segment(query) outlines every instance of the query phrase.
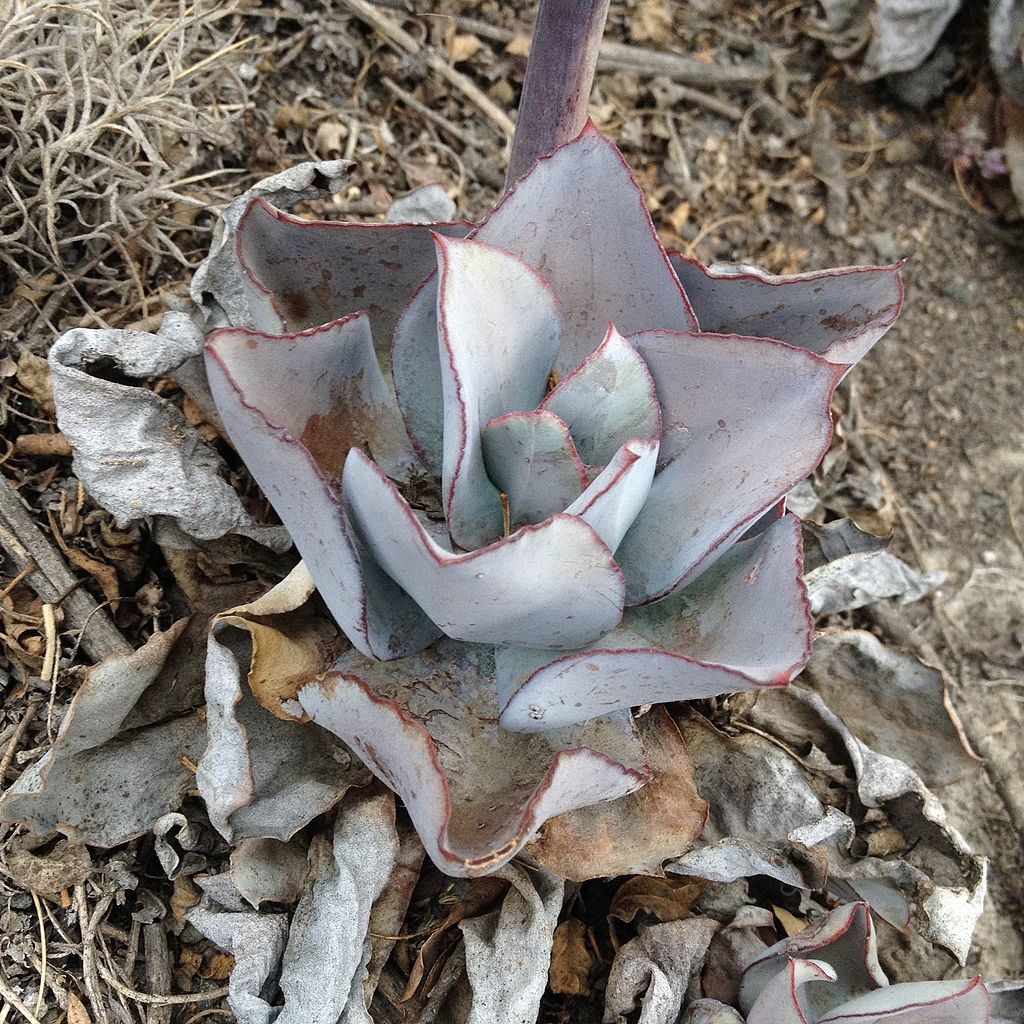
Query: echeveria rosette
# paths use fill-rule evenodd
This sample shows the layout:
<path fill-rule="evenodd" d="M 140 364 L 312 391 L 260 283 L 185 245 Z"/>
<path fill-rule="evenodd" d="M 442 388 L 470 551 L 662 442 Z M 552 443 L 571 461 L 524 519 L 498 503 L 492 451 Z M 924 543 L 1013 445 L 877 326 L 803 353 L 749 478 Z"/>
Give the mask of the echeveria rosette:
<path fill-rule="evenodd" d="M 328 678 L 303 687 L 291 709 L 334 731 L 403 797 L 432 858 L 450 874 L 474 874 L 495 868 L 515 854 L 549 816 L 635 791 L 648 777 L 630 717 L 630 707 L 788 683 L 808 657 L 812 627 L 801 576 L 800 536 L 794 517 L 767 515 L 816 466 L 830 443 L 830 399 L 841 376 L 893 321 L 903 296 L 896 268 L 834 271 L 791 279 L 710 274 L 661 247 L 636 183 L 616 148 L 589 125 L 578 138 L 537 163 L 480 225 L 358 225 L 302 221 L 254 200 L 240 221 L 236 246 L 252 309 L 251 324 L 216 331 L 208 343 L 208 376 L 227 433 L 289 530 L 331 612 L 353 646 Z M 778 311 L 794 295 L 795 338 Z M 705 308 L 719 333 L 701 331 Z"/>
<path fill-rule="evenodd" d="M 683 1020 L 698 1024 L 701 1019 L 713 1021 L 720 1007 L 723 1021 L 732 1019 L 749 1024 L 958 1024 L 989 1024 L 990 995 L 980 978 L 890 984 L 879 963 L 874 927 L 867 904 L 857 903 L 839 907 L 803 932 L 787 938 L 768 948 L 745 968 L 740 983 L 739 1004 L 745 1018 L 724 1016 L 732 1011 L 725 1006 L 708 1001 Z"/>

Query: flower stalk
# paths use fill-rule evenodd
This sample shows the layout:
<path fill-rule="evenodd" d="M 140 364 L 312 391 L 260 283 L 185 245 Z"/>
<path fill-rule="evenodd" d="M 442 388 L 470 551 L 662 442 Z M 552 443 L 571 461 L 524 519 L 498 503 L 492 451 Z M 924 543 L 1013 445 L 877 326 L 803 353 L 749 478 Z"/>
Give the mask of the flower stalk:
<path fill-rule="evenodd" d="M 525 173 L 541 157 L 575 138 L 586 123 L 590 93 L 610 0 L 540 0 L 537 20 L 530 52 L 506 179 L 506 188 Z"/>

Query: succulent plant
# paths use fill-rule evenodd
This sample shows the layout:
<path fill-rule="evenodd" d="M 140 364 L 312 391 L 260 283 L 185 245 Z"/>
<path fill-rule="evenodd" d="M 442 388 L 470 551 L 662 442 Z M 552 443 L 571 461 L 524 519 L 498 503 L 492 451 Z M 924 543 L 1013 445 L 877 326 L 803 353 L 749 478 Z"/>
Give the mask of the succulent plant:
<path fill-rule="evenodd" d="M 802 933 L 790 937 L 765 950 L 743 972 L 738 1000 L 746 1018 L 739 1016 L 734 1009 L 714 1000 L 700 1000 L 689 1007 L 682 1020 L 687 1024 L 803 1024 L 989 1024 L 990 996 L 981 978 L 890 984 L 878 961 L 874 927 L 866 904 L 857 903 L 839 907 Z"/>
<path fill-rule="evenodd" d="M 251 319 L 213 332 L 207 344 L 207 374 L 227 434 L 287 527 L 331 613 L 352 645 L 327 676 L 300 680 L 270 707 L 278 716 L 310 719 L 338 734 L 404 800 L 432 859 L 449 874 L 481 874 L 509 860 L 550 816 L 631 793 L 649 779 L 631 708 L 788 683 L 809 656 L 812 626 L 802 581 L 799 522 L 781 511 L 785 494 L 813 470 L 830 444 L 830 401 L 838 381 L 893 323 L 903 299 L 898 267 L 852 268 L 781 278 L 738 266 L 713 270 L 662 248 L 631 172 L 616 147 L 589 124 L 579 136 L 534 164 L 481 224 L 352 224 L 302 220 L 253 199 L 238 221 L 235 251 Z"/>

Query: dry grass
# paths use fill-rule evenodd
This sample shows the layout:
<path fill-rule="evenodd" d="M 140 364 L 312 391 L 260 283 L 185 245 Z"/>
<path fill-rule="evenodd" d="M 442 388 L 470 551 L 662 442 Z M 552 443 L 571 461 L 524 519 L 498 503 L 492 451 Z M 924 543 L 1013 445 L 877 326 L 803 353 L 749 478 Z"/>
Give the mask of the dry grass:
<path fill-rule="evenodd" d="M 56 306 L 114 305 L 133 287 L 142 299 L 143 282 L 168 255 L 187 267 L 195 261 L 181 244 L 200 211 L 225 196 L 234 179 L 220 152 L 237 140 L 238 115 L 247 102 L 245 85 L 234 70 L 248 45 L 236 1 L 187 5 L 169 0 L 83 0 L 61 4 L 50 0 L 0 0 L 0 307 L 20 285 L 20 295 L 46 295 Z"/>

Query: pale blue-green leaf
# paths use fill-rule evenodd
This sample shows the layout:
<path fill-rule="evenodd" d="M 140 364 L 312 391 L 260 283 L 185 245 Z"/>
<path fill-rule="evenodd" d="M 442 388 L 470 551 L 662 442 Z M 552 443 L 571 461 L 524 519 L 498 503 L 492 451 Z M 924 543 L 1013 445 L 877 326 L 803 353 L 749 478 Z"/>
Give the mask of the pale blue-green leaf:
<path fill-rule="evenodd" d="M 326 477 L 338 480 L 349 448 L 364 447 L 388 475 L 402 481 L 419 465 L 406 434 L 393 391 L 387 383 L 375 355 L 368 316 L 361 313 L 299 334 L 274 336 L 244 329 L 221 329 L 210 338 L 245 400 L 306 448 Z"/>
<path fill-rule="evenodd" d="M 662 407 L 663 427 L 660 461 L 665 465 L 654 481 L 649 498 L 617 554 L 628 581 L 628 603 L 635 604 L 657 600 L 686 585 L 712 563 L 766 511 L 819 463 L 831 439 L 830 401 L 842 370 L 810 353 L 765 339 L 699 334 L 676 334 L 658 331 L 630 338 L 652 373 Z"/>
<path fill-rule="evenodd" d="M 583 728 L 547 732 L 541 736 L 523 736 L 501 729 L 497 721 L 492 648 L 441 640 L 419 655 L 384 666 L 348 651 L 322 681 L 301 689 L 297 698 L 314 722 L 336 734 L 355 750 L 374 774 L 400 795 L 433 862 L 448 875 L 470 876 L 490 873 L 514 856 L 549 816 L 628 794 L 648 780 L 642 750 L 629 715 L 610 716 Z"/>
<path fill-rule="evenodd" d="M 903 983 L 871 992 L 845 1003 L 834 1011 L 820 1019 L 819 1024 L 989 1024 L 990 997 L 979 976 L 969 980 L 957 980 Z"/>
<path fill-rule="evenodd" d="M 442 467 L 442 494 L 449 531 L 455 544 L 467 550 L 481 547 L 502 536 L 503 516 L 498 490 L 486 475 L 482 454 L 481 433 L 485 423 L 508 413 L 534 410 L 545 394 L 550 373 L 561 342 L 562 320 L 556 297 L 540 276 L 521 260 L 497 248 L 472 241 L 448 240 L 436 237 L 440 281 L 437 300 L 438 334 L 444 402 L 444 429 Z"/>
<path fill-rule="evenodd" d="M 211 391 L 229 437 L 291 535 L 331 613 L 351 642 L 368 656 L 392 658 L 421 648 L 437 637 L 438 630 L 403 591 L 369 558 L 349 529 L 339 491 L 300 438 L 284 426 L 268 418 L 237 383 L 233 374 L 245 360 L 246 347 L 233 331 L 221 341 L 215 333 L 207 347 L 206 364 Z M 315 400 L 315 388 L 307 387 L 293 393 L 293 428 L 309 419 L 302 414 L 303 403 Z M 297 361 L 308 355 L 315 363 L 320 353 L 300 345 L 294 350 Z"/>
<path fill-rule="evenodd" d="M 899 265 L 880 267 L 852 267 L 781 276 L 770 275 L 754 268 L 710 269 L 673 251 L 669 257 L 692 305 L 702 331 L 773 338 L 819 354 L 833 362 L 848 365 L 858 362 L 896 321 L 902 306 L 904 294 Z"/>
<path fill-rule="evenodd" d="M 635 439 L 623 445 L 604 469 L 581 495 L 566 510 L 567 514 L 577 515 L 593 527 L 607 546 L 614 552 L 642 507 L 649 493 L 654 474 L 658 451 L 658 441 Z"/>
<path fill-rule="evenodd" d="M 586 649 L 559 656 L 555 652 L 510 648 L 497 652 L 499 690 L 503 703 L 502 724 L 509 729 L 532 731 L 561 726 L 634 705 L 693 699 L 788 682 L 808 658 L 813 627 L 800 574 L 800 544 L 799 521 L 787 516 L 759 536 L 739 543 L 707 573 L 677 595 L 647 607 L 628 609 L 620 626 Z"/>
<path fill-rule="evenodd" d="M 806 987 L 799 994 L 800 1007 L 815 1021 L 855 997 L 890 984 L 878 961 L 875 931 L 866 903 L 856 903 L 839 907 L 801 933 L 785 938 L 768 949 L 745 969 L 740 986 L 739 1002 L 741 1010 L 749 1014 L 770 983 L 786 970 L 794 957 L 809 958 L 823 962 L 833 969 L 838 979 L 834 985 Z"/>
<path fill-rule="evenodd" d="M 472 236 L 520 256 L 547 279 L 564 305 L 566 320 L 565 340 L 556 366 L 559 373 L 570 372 L 598 347 L 610 322 L 625 334 L 654 329 L 679 331 L 696 330 L 696 320 L 656 234 L 641 191 L 620 151 L 589 122 L 579 136 L 541 160 L 510 190 Z"/>
<path fill-rule="evenodd" d="M 759 997 L 747 1014 L 747 1024 L 814 1024 L 817 1018 L 807 1011 L 806 986 L 811 985 L 817 990 L 836 982 L 836 973 L 829 964 L 819 960 L 795 958 L 785 962 L 779 971 L 765 986 Z"/>
<path fill-rule="evenodd" d="M 489 480 L 508 497 L 511 528 L 538 523 L 567 507 L 579 496 L 588 483 L 587 475 L 565 423 L 553 413 L 545 410 L 510 413 L 489 421 L 483 430 L 482 445 L 484 463 Z"/>
<path fill-rule="evenodd" d="M 369 313 L 376 342 L 383 352 L 387 352 L 398 315 L 420 283 L 436 269 L 432 231 L 461 238 L 472 226 L 463 222 L 433 225 L 392 223 L 362 224 L 309 220 L 282 212 L 259 198 L 246 209 L 238 226 L 238 255 L 245 271 L 276 313 L 282 328 L 293 331 L 314 327 L 361 310 Z"/>
<path fill-rule="evenodd" d="M 546 396 L 541 407 L 558 415 L 567 425 L 582 459 L 587 466 L 605 467 L 624 443 L 629 439 L 659 440 L 661 433 L 661 412 L 651 375 L 641 357 L 614 327 L 610 326 L 602 344 Z"/>
<path fill-rule="evenodd" d="M 478 551 L 457 554 L 441 546 L 430 534 L 391 482 L 359 449 L 351 450 L 342 481 L 346 507 L 357 532 L 381 567 L 407 592 L 442 631 L 453 638 L 472 642 L 570 649 L 584 645 L 616 626 L 621 618 L 624 585 L 610 552 L 591 527 L 577 517 L 559 514 L 536 526 L 529 526 Z"/>

